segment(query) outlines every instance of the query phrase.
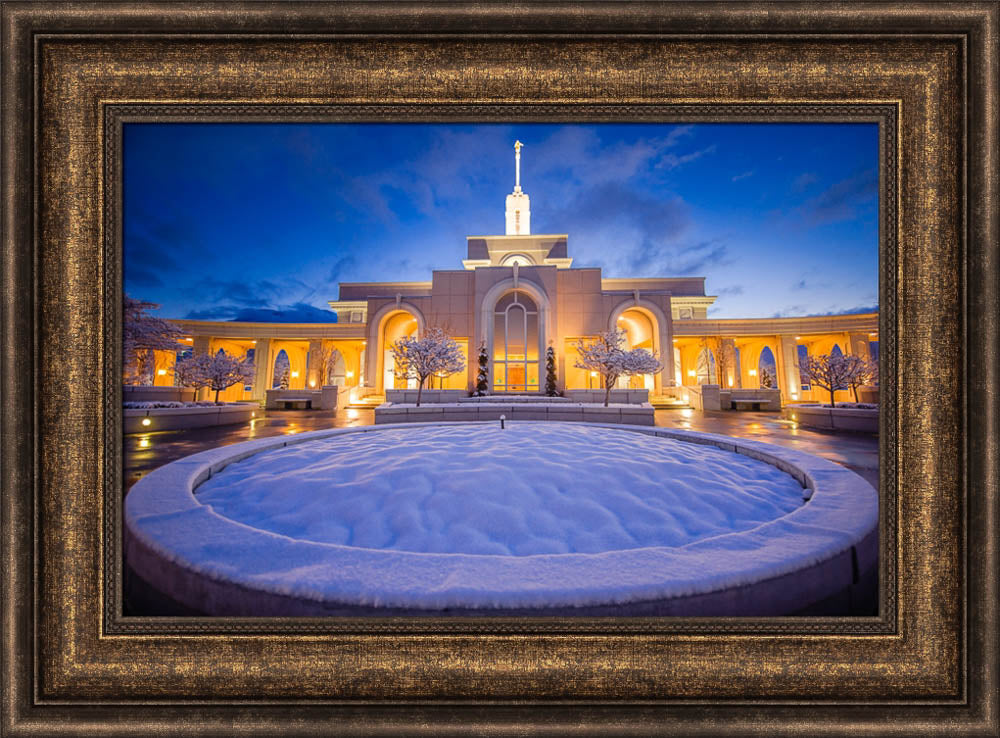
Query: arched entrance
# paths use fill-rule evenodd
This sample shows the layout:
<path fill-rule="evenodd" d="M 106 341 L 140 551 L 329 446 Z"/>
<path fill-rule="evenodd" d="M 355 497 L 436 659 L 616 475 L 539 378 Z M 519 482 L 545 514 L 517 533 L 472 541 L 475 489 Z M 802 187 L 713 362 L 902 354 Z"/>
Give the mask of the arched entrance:
<path fill-rule="evenodd" d="M 662 364 L 662 370 L 654 375 L 640 376 L 620 382 L 619 386 L 629 386 L 637 388 L 648 388 L 651 395 L 662 392 L 664 387 L 676 384 L 675 367 L 675 354 L 671 340 L 670 322 L 661 308 L 648 300 L 635 298 L 622 301 L 610 314 L 608 328 L 625 331 L 628 348 L 644 348 L 658 357 Z"/>
<path fill-rule="evenodd" d="M 538 303 L 524 290 L 512 290 L 501 296 L 494 305 L 492 338 L 493 350 L 493 391 L 498 392 L 534 392 L 539 390 L 539 358 L 542 353 L 542 335 Z"/>
<path fill-rule="evenodd" d="M 624 331 L 626 342 L 625 349 L 630 350 L 640 347 L 654 354 L 658 353 L 657 331 L 654 318 L 645 310 L 635 307 L 624 310 L 618 317 L 616 323 L 618 329 Z M 655 382 L 653 374 L 628 377 L 620 377 L 617 384 L 618 388 L 647 389 L 652 393 L 655 388 Z"/>
<path fill-rule="evenodd" d="M 382 355 L 380 359 L 380 378 L 383 390 L 388 389 L 403 389 L 416 387 L 416 379 L 407 379 L 398 372 L 392 350 L 393 344 L 401 338 L 415 336 L 419 334 L 419 325 L 415 316 L 404 310 L 400 310 L 386 316 L 381 329 L 381 337 Z"/>

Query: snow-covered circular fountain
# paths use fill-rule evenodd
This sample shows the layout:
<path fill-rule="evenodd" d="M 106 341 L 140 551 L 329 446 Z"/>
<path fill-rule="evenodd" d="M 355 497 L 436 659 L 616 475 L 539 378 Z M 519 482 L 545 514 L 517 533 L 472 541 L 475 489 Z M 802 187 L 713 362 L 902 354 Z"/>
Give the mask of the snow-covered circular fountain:
<path fill-rule="evenodd" d="M 416 614 L 789 614 L 840 592 L 875 562 L 877 543 L 877 494 L 867 482 L 839 465 L 789 449 L 739 439 L 658 428 L 527 422 L 519 423 L 446 423 L 341 429 L 243 443 L 198 454 L 160 468 L 135 485 L 126 499 L 126 552 L 131 571 L 162 595 L 194 611 L 221 615 Z"/>

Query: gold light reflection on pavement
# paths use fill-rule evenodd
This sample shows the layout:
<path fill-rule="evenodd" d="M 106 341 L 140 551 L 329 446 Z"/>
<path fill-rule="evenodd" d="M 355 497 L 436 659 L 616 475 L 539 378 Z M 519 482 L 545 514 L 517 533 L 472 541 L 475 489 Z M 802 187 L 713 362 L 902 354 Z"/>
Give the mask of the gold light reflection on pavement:
<path fill-rule="evenodd" d="M 150 438 L 148 435 L 140 436 L 139 443 L 139 448 L 145 449 L 150 447 Z"/>

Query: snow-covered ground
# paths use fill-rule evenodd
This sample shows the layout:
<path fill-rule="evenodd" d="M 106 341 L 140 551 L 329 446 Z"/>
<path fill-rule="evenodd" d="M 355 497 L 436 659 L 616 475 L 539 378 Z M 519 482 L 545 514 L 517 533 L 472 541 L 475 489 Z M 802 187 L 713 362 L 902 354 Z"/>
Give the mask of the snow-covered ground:
<path fill-rule="evenodd" d="M 653 547 L 682 547 L 707 538 L 747 530 L 790 513 L 802 505 L 803 489 L 793 477 L 771 465 L 740 454 L 631 431 L 569 423 L 511 424 L 503 431 L 495 424 L 399 428 L 329 437 L 255 455 L 228 466 L 196 489 L 197 500 L 222 516 L 252 528 L 303 541 L 407 552 L 519 556 L 578 553 L 587 554 Z"/>

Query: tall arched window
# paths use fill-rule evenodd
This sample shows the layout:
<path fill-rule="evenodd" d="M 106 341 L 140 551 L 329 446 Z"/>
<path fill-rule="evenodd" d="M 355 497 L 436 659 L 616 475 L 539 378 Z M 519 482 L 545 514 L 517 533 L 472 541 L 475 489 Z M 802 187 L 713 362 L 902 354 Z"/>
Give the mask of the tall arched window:
<path fill-rule="evenodd" d="M 501 297 L 494 309 L 493 344 L 494 370 L 494 390 L 513 392 L 537 391 L 539 386 L 539 315 L 536 303 L 524 291 L 514 291 Z"/>

